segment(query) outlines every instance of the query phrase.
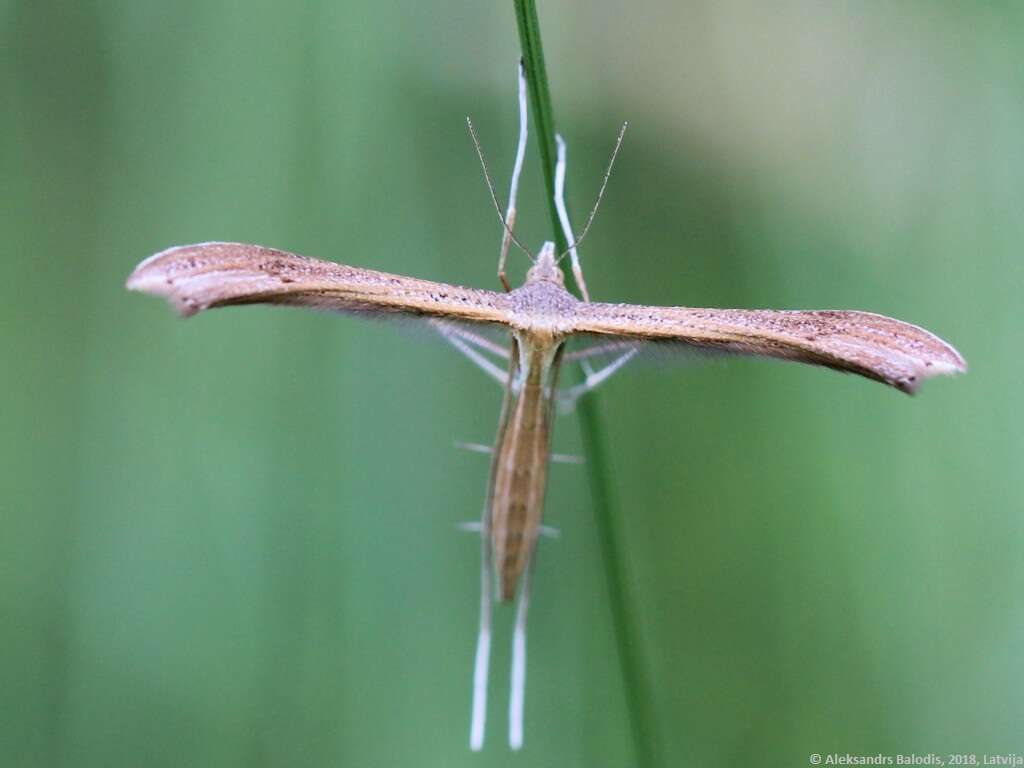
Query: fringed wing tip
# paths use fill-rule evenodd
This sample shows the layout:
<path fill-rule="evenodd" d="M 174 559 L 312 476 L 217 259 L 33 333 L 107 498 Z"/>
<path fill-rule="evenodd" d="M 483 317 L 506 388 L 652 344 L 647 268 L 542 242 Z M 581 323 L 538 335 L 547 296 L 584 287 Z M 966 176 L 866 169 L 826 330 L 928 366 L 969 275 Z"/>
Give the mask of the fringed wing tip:
<path fill-rule="evenodd" d="M 921 327 L 876 313 L 840 310 L 785 311 L 763 318 L 758 310 L 754 314 L 765 323 L 780 336 L 797 341 L 787 356 L 798 360 L 864 376 L 890 386 L 909 395 L 915 394 L 923 381 L 937 376 L 961 373 L 968 369 L 965 360 L 953 346 L 935 334 Z"/>
<path fill-rule="evenodd" d="M 932 335 L 939 348 L 936 353 L 919 360 L 912 373 L 897 378 L 889 382 L 892 386 L 909 395 L 915 395 L 922 382 L 935 377 L 965 373 L 968 369 L 967 363 L 956 349 L 933 334 L 928 335 Z"/>
<path fill-rule="evenodd" d="M 171 247 L 152 255 L 139 263 L 126 280 L 125 286 L 128 290 L 165 298 L 177 314 L 183 318 L 187 318 L 206 308 L 206 306 L 179 291 L 172 276 L 176 267 L 180 269 L 182 264 L 179 258 L 187 252 L 211 246 L 232 245 L 228 243 L 208 242 L 197 244 Z"/>
<path fill-rule="evenodd" d="M 173 285 L 169 280 L 158 275 L 142 272 L 142 274 L 138 269 L 129 276 L 125 286 L 128 290 L 165 298 L 168 303 L 179 317 L 186 318 L 198 313 L 203 307 L 175 293 Z"/>

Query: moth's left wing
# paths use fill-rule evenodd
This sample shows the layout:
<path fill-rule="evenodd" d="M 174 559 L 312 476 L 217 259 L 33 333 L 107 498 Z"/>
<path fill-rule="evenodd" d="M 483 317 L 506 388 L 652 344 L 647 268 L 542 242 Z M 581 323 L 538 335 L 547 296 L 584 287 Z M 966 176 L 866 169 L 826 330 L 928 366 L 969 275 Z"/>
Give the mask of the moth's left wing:
<path fill-rule="evenodd" d="M 720 351 L 793 360 L 858 374 L 884 383 L 912 394 L 923 380 L 932 376 L 966 371 L 966 363 L 954 348 L 935 335 L 919 327 L 881 315 L 857 311 L 800 311 L 715 309 L 591 303 L 580 304 L 573 331 L 632 340 L 677 343 L 701 350 Z"/>
<path fill-rule="evenodd" d="M 262 303 L 305 306 L 336 311 L 359 313 L 421 315 L 473 323 L 507 324 L 508 300 L 505 294 L 412 278 L 315 259 L 255 245 L 212 242 L 169 248 L 141 262 L 127 280 L 127 288 L 167 298 L 181 316 L 189 316 L 206 309 L 230 305 Z"/>

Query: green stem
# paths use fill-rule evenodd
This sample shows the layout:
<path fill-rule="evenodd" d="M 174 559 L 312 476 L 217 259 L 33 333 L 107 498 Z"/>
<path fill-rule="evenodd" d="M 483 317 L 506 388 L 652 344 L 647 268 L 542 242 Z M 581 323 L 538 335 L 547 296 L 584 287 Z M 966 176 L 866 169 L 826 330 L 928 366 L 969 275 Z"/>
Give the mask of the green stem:
<path fill-rule="evenodd" d="M 601 550 L 615 640 L 638 768 L 653 768 L 656 764 L 654 753 L 653 724 L 650 711 L 650 693 L 644 677 L 638 644 L 635 619 L 627 594 L 625 564 L 619 545 L 621 540 L 612 504 L 604 451 L 603 424 L 591 395 L 581 401 L 578 408 L 581 436 L 588 469 L 588 480 L 599 542 Z"/>
<path fill-rule="evenodd" d="M 617 519 L 611 503 L 612 493 L 604 452 L 603 428 L 593 395 L 581 399 L 577 409 L 596 526 L 601 549 L 615 640 L 638 768 L 652 768 L 655 764 L 649 691 L 644 679 L 638 645 L 633 639 L 637 637 L 635 621 L 627 594 L 625 564 L 619 545 L 621 539 L 617 531 Z M 534 0 L 514 0 L 535 133 L 540 150 L 549 207 L 557 251 L 562 254 L 568 247 L 563 234 L 554 200 L 556 159 L 555 124 L 541 41 L 539 21 Z"/>
<path fill-rule="evenodd" d="M 555 124 L 541 40 L 539 23 L 534 0 L 514 0 L 522 54 L 522 59 L 526 74 L 531 111 L 541 158 L 557 253 L 563 253 L 568 247 L 560 223 L 554 199 L 556 157 Z"/>

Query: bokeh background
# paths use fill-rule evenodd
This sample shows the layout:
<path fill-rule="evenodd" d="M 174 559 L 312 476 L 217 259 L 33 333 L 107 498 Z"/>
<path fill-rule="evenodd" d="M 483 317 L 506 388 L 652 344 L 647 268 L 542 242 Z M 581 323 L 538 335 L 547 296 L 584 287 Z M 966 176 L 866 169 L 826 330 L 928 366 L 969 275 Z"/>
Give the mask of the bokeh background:
<path fill-rule="evenodd" d="M 293 310 L 240 307 L 180 322 L 158 301 L 122 290 L 134 263 L 168 245 L 215 239 L 249 241 L 409 275 L 492 288 L 500 234 L 463 121 L 473 115 L 501 187 L 506 184 L 515 143 L 517 35 L 511 2 L 0 1 L 0 217 L 4 255 L 0 305 L 0 765 L 14 766 L 634 765 L 634 751 L 584 469 L 554 466 L 546 515 L 563 537 L 542 543 L 532 608 L 525 752 L 509 754 L 505 730 L 510 610 L 498 615 L 488 744 L 482 756 L 468 753 L 469 680 L 476 626 L 478 541 L 455 526 L 480 515 L 488 460 L 454 449 L 454 440 L 490 441 L 501 393 L 446 345 L 388 326 Z M 557 122 L 570 143 L 570 200 L 579 220 L 590 205 L 621 120 L 633 125 L 583 255 L 592 295 L 605 300 L 707 306 L 870 309 L 921 324 L 954 342 L 972 365 L 966 377 L 929 382 L 914 399 L 854 377 L 789 364 L 739 360 L 632 370 L 597 393 L 635 648 L 650 688 L 649 723 L 660 765 L 806 765 L 809 753 L 1024 752 L 1024 508 L 1020 319 L 1024 226 L 1024 8 L 1014 3 L 660 2 L 540 3 Z M 533 247 L 550 236 L 536 154 L 529 155 L 519 230 Z M 577 418 L 567 415 L 556 426 L 556 451 L 580 450 Z"/>

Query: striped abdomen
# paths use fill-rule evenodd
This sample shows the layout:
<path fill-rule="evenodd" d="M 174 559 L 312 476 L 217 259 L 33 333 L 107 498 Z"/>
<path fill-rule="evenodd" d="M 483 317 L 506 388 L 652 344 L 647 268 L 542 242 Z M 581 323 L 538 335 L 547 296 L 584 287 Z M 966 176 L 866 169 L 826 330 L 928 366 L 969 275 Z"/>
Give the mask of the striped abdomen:
<path fill-rule="evenodd" d="M 519 578 L 530 562 L 542 520 L 551 437 L 551 395 L 556 384 L 560 350 L 529 345 L 521 357 L 525 370 L 519 392 L 512 394 L 507 423 L 498 440 L 493 471 L 490 518 L 495 567 L 500 580 L 500 599 L 507 602 L 513 598 Z"/>

